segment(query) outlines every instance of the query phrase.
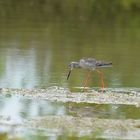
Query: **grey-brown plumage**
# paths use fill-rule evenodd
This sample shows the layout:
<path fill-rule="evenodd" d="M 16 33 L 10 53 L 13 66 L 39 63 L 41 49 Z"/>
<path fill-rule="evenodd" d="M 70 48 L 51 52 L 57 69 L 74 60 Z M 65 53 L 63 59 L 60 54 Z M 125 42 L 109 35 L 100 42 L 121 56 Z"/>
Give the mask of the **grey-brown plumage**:
<path fill-rule="evenodd" d="M 112 62 L 109 62 L 97 60 L 94 58 L 84 58 L 80 59 L 80 60 L 76 62 L 72 62 L 69 64 L 69 68 L 70 68 L 69 72 L 67 76 L 67 81 L 69 79 L 71 72 L 74 68 L 78 68 L 85 69 L 92 71 L 96 69 L 96 68 L 111 67 L 112 66 Z"/>

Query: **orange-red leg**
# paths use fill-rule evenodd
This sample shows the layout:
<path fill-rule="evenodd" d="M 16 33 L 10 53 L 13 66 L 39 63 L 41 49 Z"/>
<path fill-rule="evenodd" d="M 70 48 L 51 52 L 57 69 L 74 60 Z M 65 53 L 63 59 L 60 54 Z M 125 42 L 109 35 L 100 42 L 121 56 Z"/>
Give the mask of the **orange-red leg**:
<path fill-rule="evenodd" d="M 103 91 L 104 89 L 105 86 L 104 85 L 103 73 L 101 71 L 97 70 L 96 70 L 99 75 L 101 80 L 101 86 Z"/>
<path fill-rule="evenodd" d="M 84 82 L 84 86 L 83 91 L 85 91 L 85 87 L 86 87 L 89 81 L 90 76 L 91 72 L 92 71 L 88 71 L 87 77 L 85 81 Z"/>

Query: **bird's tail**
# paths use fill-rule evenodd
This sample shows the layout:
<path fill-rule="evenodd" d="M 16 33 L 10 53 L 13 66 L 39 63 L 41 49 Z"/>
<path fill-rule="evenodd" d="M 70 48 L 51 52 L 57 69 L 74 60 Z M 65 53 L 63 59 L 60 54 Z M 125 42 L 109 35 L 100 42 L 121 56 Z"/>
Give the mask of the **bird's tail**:
<path fill-rule="evenodd" d="M 112 62 L 108 62 L 98 61 L 96 63 L 96 67 L 111 67 L 112 66 Z"/>

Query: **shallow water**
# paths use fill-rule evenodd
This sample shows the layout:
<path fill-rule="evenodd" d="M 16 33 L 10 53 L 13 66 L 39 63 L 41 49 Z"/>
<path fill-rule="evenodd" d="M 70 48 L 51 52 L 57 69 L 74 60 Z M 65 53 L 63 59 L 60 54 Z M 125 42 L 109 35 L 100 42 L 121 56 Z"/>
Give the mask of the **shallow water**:
<path fill-rule="evenodd" d="M 112 127 L 114 134 L 108 134 L 105 132 L 105 135 L 102 131 L 107 131 L 111 131 L 110 130 L 102 128 L 103 130 L 98 129 L 102 123 L 107 124 L 104 122 L 100 122 L 96 127 L 95 132 L 91 129 L 83 131 L 82 128 L 87 129 L 85 124 L 90 125 L 90 122 L 84 123 L 86 124 L 81 123 L 81 130 L 72 130 L 78 125 L 74 124 L 66 129 L 68 129 L 65 133 L 65 130 L 60 130 L 67 124 L 63 123 L 67 120 L 67 117 L 74 117 L 78 121 L 82 121 L 82 119 L 97 119 L 97 121 L 101 121 L 103 119 L 113 121 L 115 121 L 108 125 L 114 125 L 116 120 L 132 120 L 133 123 L 135 120 L 139 120 L 140 108 L 132 105 L 113 105 L 109 104 L 105 105 L 101 104 L 78 103 L 70 102 L 66 103 L 50 101 L 45 99 L 37 98 L 29 98 L 25 96 L 20 96 L 12 93 L 10 94 L 1 94 L 0 99 L 0 108 L 1 112 L 0 117 L 0 122 L 1 126 L 0 129 L 1 133 L 1 137 L 9 137 L 7 138 L 14 137 L 12 138 L 21 137 L 27 139 L 41 138 L 48 139 L 58 139 L 62 137 L 66 137 L 68 139 L 79 137 L 88 139 L 92 137 L 93 138 L 100 137 L 105 138 L 113 136 L 113 137 L 118 138 L 139 137 L 139 132 L 135 132 L 135 131 L 130 134 L 131 127 L 127 123 L 127 129 L 126 126 L 117 125 L 116 128 Z M 122 137 L 120 132 L 124 133 L 129 132 Z M 139 127 L 139 124 L 135 124 L 135 127 Z M 46 124 L 51 122 L 51 126 Z M 55 120 L 51 117 L 56 117 Z M 119 134 L 114 137 L 117 133 Z M 57 123 L 56 127 L 55 126 L 56 122 Z M 46 127 L 44 128 L 45 123 Z"/>
<path fill-rule="evenodd" d="M 131 14 L 126 16 L 124 19 L 121 15 L 117 17 L 115 21 L 110 21 L 114 19 L 103 17 L 98 15 L 101 11 L 97 11 L 97 15 L 95 17 L 89 14 L 90 10 L 84 9 L 76 15 L 71 11 L 67 10 L 73 8 L 74 2 L 72 5 L 66 4 L 67 9 L 61 11 L 59 4 L 54 1 L 46 4 L 47 8 L 43 6 L 43 1 L 39 3 L 38 1 L 32 2 L 24 1 L 22 4 L 17 2 L 13 4 L 9 1 L 0 3 L 1 12 L 0 17 L 1 18 L 0 25 L 0 87 L 13 88 L 46 88 L 54 86 L 58 86 L 71 89 L 74 93 L 78 90 L 74 87 L 83 87 L 83 82 L 86 76 L 86 72 L 82 70 L 73 70 L 69 81 L 66 80 L 66 76 L 68 72 L 68 67 L 69 62 L 78 60 L 83 57 L 95 57 L 96 59 L 110 61 L 113 63 L 113 67 L 104 69 L 102 70 L 104 74 L 105 86 L 111 88 L 120 88 L 125 89 L 125 87 L 140 88 L 140 77 L 139 73 L 140 69 L 140 54 L 139 56 L 140 48 L 139 46 L 140 42 L 140 35 L 139 14 L 134 16 L 133 21 L 131 18 Z M 40 99 L 27 99 L 26 97 L 8 96 L 0 95 L 0 108 L 1 116 L 16 122 L 20 122 L 22 119 L 26 119 L 39 117 L 43 117 L 51 115 L 57 116 L 61 115 L 65 115 L 77 117 L 86 117 L 106 119 L 140 119 L 140 109 L 132 105 L 111 105 L 113 104 L 102 105 L 82 103 L 72 103 L 52 102 Z M 77 139 L 77 136 L 69 137 L 67 133 L 61 136 L 54 135 L 52 136 L 47 136 L 43 133 L 39 132 L 33 133 L 31 132 L 23 136 L 24 139 L 48 139 L 52 140 L 59 139 Z M 94 71 L 90 78 L 89 87 L 94 89 L 100 86 L 99 76 Z M 0 138 L 6 139 L 6 138 L 11 136 L 11 130 L 6 130 L 0 127 L 0 132 L 2 132 Z M 80 139 L 90 139 L 90 136 L 85 136 Z M 22 137 L 22 134 L 18 135 L 14 134 L 15 137 Z M 52 10 L 53 4 L 56 10 L 55 12 Z M 89 19 L 87 21 L 87 14 Z M 62 5 L 63 8 L 66 7 Z"/>
<path fill-rule="evenodd" d="M 26 97 L 13 95 L 11 97 L 7 97 L 7 95 L 0 97 L 0 102 L 1 108 L 0 106 L 1 112 L 1 116 L 5 116 L 10 117 L 9 119 L 15 120 L 17 121 L 21 119 L 26 119 L 38 117 L 42 116 L 53 115 L 68 115 L 76 117 L 78 116 L 83 117 L 99 118 L 116 119 L 139 119 L 139 117 L 140 111 L 138 107 L 129 105 L 108 105 L 110 104 L 105 105 L 99 104 L 79 103 L 75 103 L 69 102 L 70 103 L 53 102 L 45 100 L 39 99 L 30 99 Z"/>

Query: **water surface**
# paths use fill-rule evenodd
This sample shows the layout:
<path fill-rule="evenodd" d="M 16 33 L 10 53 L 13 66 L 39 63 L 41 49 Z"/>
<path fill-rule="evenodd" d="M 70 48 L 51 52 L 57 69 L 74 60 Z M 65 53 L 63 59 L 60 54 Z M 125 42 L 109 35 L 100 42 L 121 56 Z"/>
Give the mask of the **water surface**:
<path fill-rule="evenodd" d="M 44 88 L 55 85 L 60 86 L 82 86 L 85 76 L 85 72 L 81 70 L 74 70 L 71 76 L 69 81 L 66 81 L 67 67 L 70 61 L 77 61 L 83 57 L 93 57 L 100 60 L 112 61 L 114 67 L 108 68 L 103 70 L 104 74 L 105 83 L 107 87 L 139 87 L 140 79 L 138 73 L 140 69 L 139 60 L 139 40 L 140 40 L 138 35 L 139 27 L 128 27 L 130 26 L 123 27 L 120 25 L 111 27 L 107 25 L 103 28 L 102 25 L 90 24 L 85 22 L 80 24 L 76 23 L 69 23 L 53 22 L 44 24 L 39 22 L 39 27 L 32 27 L 30 24 L 26 27 L 19 25 L 14 25 L 18 23 L 12 22 L 11 21 L 10 28 L 8 23 L 8 25 L 0 26 L 1 30 L 0 35 L 0 83 L 1 87 L 15 87 L 19 88 L 23 87 L 25 88 L 42 87 Z M 91 81 L 89 86 L 93 87 L 99 86 L 98 76 L 95 71 L 91 77 Z M 17 28 L 17 26 L 21 26 Z"/>

